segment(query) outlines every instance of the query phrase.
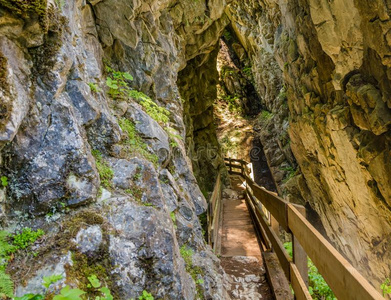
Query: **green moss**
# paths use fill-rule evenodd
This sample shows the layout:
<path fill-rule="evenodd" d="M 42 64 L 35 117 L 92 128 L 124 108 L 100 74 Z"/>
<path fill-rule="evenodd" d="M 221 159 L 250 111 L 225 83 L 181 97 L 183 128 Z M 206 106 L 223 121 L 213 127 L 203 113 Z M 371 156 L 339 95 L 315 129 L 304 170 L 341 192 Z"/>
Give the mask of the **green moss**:
<path fill-rule="evenodd" d="M 0 0 L 0 5 L 6 8 L 15 15 L 22 17 L 29 17 L 33 14 L 36 14 L 39 18 L 40 23 L 43 28 L 46 28 L 47 22 L 47 0 Z"/>
<path fill-rule="evenodd" d="M 111 181 L 114 175 L 113 171 L 108 164 L 103 158 L 101 152 L 97 150 L 92 150 L 92 154 L 95 158 L 96 162 L 96 166 L 100 177 L 101 183 L 105 188 L 110 189 L 112 188 L 112 183 Z"/>
<path fill-rule="evenodd" d="M 158 156 L 148 151 L 148 147 L 146 143 L 142 139 L 137 132 L 134 123 L 126 118 L 119 119 L 119 124 L 123 132 L 126 133 L 126 138 L 123 143 L 125 147 L 125 151 L 128 155 L 133 156 L 140 155 L 144 158 L 150 161 L 157 167 L 158 165 Z"/>
<path fill-rule="evenodd" d="M 271 112 L 264 110 L 261 113 L 260 117 L 260 121 L 266 121 L 270 120 L 273 116 L 273 114 Z"/>
<path fill-rule="evenodd" d="M 197 296 L 198 299 L 203 299 L 201 284 L 203 282 L 202 278 L 201 280 L 197 279 L 198 275 L 203 276 L 205 275 L 203 271 L 200 267 L 193 264 L 193 260 L 192 258 L 194 254 L 194 251 L 190 248 L 185 245 L 183 245 L 180 249 L 180 253 L 185 262 L 185 268 L 186 270 L 190 275 L 196 284 Z"/>

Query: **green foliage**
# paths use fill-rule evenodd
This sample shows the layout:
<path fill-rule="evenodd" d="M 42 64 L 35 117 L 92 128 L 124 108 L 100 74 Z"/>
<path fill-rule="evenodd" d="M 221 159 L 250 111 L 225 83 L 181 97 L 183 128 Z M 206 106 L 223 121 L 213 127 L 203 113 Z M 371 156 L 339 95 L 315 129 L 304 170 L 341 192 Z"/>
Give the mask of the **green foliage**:
<path fill-rule="evenodd" d="M 96 83 L 94 83 L 90 82 L 89 84 L 88 82 L 88 86 L 89 86 L 91 91 L 95 93 L 101 92 L 102 91 Z"/>
<path fill-rule="evenodd" d="M 309 287 L 309 291 L 313 299 L 332 300 L 336 300 L 336 299 L 332 291 L 324 279 L 319 273 L 318 270 L 311 260 L 312 259 L 308 258 L 308 267 Z M 288 254 L 292 257 L 292 242 L 288 242 L 283 244 Z"/>
<path fill-rule="evenodd" d="M 150 97 L 143 93 L 139 91 L 135 90 L 130 87 L 128 82 L 133 80 L 133 77 L 127 72 L 122 72 L 113 70 L 110 66 L 106 66 L 106 70 L 108 73 L 106 84 L 109 88 L 109 95 L 114 99 L 121 99 L 126 100 L 132 98 L 139 102 L 146 112 L 149 115 L 155 120 L 160 123 L 167 123 L 169 120 L 169 116 L 170 114 L 168 110 L 164 108 L 157 105 Z"/>
<path fill-rule="evenodd" d="M 113 300 L 113 297 L 109 288 L 105 287 L 101 287 L 102 284 L 95 274 L 90 275 L 92 276 L 87 277 L 87 278 L 90 283 L 87 287 L 90 288 L 92 288 L 102 293 L 103 296 L 98 296 L 94 299 L 97 300 Z"/>
<path fill-rule="evenodd" d="M 223 36 L 226 41 L 230 41 L 232 38 L 231 33 L 227 30 L 225 30 L 223 34 Z"/>
<path fill-rule="evenodd" d="M 106 287 L 103 287 L 98 290 L 103 294 L 103 297 L 96 297 L 96 300 L 113 300 L 113 297 L 110 290 Z"/>
<path fill-rule="evenodd" d="M 176 217 L 175 212 L 171 212 L 170 215 L 171 218 L 174 225 L 175 230 L 177 228 L 176 221 Z"/>
<path fill-rule="evenodd" d="M 220 140 L 220 146 L 221 144 L 223 154 L 226 155 L 227 155 L 229 151 L 232 154 L 237 154 L 237 151 L 239 146 L 237 142 L 231 140 L 231 138 L 227 135 Z"/>
<path fill-rule="evenodd" d="M 270 112 L 265 110 L 264 109 L 261 113 L 260 117 L 261 121 L 266 121 L 270 120 L 273 116 L 274 115 Z"/>
<path fill-rule="evenodd" d="M 8 178 L 6 176 L 2 176 L 0 177 L 1 183 L 1 184 L 3 187 L 7 187 L 8 185 Z"/>
<path fill-rule="evenodd" d="M 244 113 L 243 112 L 243 110 L 240 104 L 240 100 L 238 96 L 236 95 L 233 96 L 229 95 L 224 95 L 226 96 L 221 96 L 221 99 L 228 104 L 228 108 L 230 112 L 240 114 Z"/>
<path fill-rule="evenodd" d="M 39 229 L 37 231 L 33 231 L 31 228 L 24 228 L 20 234 L 17 234 L 13 236 L 13 245 L 14 245 L 16 249 L 24 249 L 31 245 L 32 244 L 39 238 L 45 234 L 43 230 Z"/>
<path fill-rule="evenodd" d="M 133 155 L 138 154 L 142 155 L 146 159 L 154 163 L 156 167 L 158 164 L 158 159 L 157 155 L 153 154 L 148 151 L 148 147 L 146 143 L 144 143 L 142 139 L 137 132 L 134 123 L 129 120 L 125 118 L 119 119 L 119 124 L 123 132 L 125 132 L 127 137 L 125 143 L 128 152 Z"/>
<path fill-rule="evenodd" d="M 294 167 L 288 166 L 290 167 L 287 167 L 279 168 L 284 171 L 287 171 L 287 175 L 286 176 L 283 180 L 283 183 L 285 183 L 289 181 L 291 179 L 296 175 L 297 171 Z"/>
<path fill-rule="evenodd" d="M 251 78 L 251 80 L 253 76 L 252 72 L 252 68 L 251 66 L 247 66 L 243 68 L 242 71 L 244 75 L 248 78 Z"/>
<path fill-rule="evenodd" d="M 33 294 L 29 293 L 31 294 L 26 294 L 20 297 L 14 297 L 14 300 L 43 300 L 45 297 L 43 295 L 37 294 Z"/>
<path fill-rule="evenodd" d="M 387 295 L 391 294 L 391 285 L 390 278 L 386 278 L 384 282 L 381 284 L 380 289 L 381 287 L 383 297 L 385 297 Z"/>
<path fill-rule="evenodd" d="M 7 263 L 9 259 L 9 256 L 10 254 L 15 252 L 16 251 L 15 246 L 9 243 L 9 233 L 5 231 L 0 231 L 0 270 L 4 270 L 5 267 L 4 267 Z"/>
<path fill-rule="evenodd" d="M 96 166 L 100 177 L 101 183 L 104 187 L 110 189 L 111 187 L 111 181 L 114 175 L 114 173 L 106 161 L 104 161 L 103 157 L 100 151 L 98 150 L 94 150 L 93 149 L 92 154 L 95 158 L 96 162 Z"/>
<path fill-rule="evenodd" d="M 68 286 L 66 286 L 60 291 L 60 295 L 57 295 L 53 297 L 53 300 L 83 300 L 79 297 L 84 294 L 85 294 L 85 292 L 79 289 L 72 289 Z"/>
<path fill-rule="evenodd" d="M 184 245 L 180 248 L 180 253 L 185 262 L 186 266 L 186 269 L 191 268 L 193 264 L 192 261 L 192 257 L 194 253 L 192 249 L 187 247 L 188 246 Z"/>
<path fill-rule="evenodd" d="M 55 0 L 55 2 L 57 6 L 60 10 L 62 10 L 65 4 L 65 0 Z"/>
<path fill-rule="evenodd" d="M 194 265 L 193 263 L 193 259 L 194 251 L 190 248 L 189 248 L 185 245 L 183 245 L 180 249 L 180 253 L 185 262 L 185 268 L 188 273 L 189 273 L 196 284 L 197 294 L 198 298 L 203 299 L 202 292 L 200 288 L 200 284 L 202 284 L 204 280 L 200 279 L 197 279 L 198 275 L 204 275 L 202 269 L 199 267 Z"/>
<path fill-rule="evenodd" d="M 151 293 L 148 292 L 144 290 L 141 296 L 139 296 L 139 300 L 154 300 L 154 298 Z"/>
<path fill-rule="evenodd" d="M 9 297 L 7 298 L 12 298 L 13 296 L 13 292 L 14 286 L 12 281 L 9 275 L 7 274 L 5 274 L 4 270 L 0 270 L 0 297 L 2 298 Z"/>
<path fill-rule="evenodd" d="M 61 275 L 54 275 L 56 274 L 48 276 L 47 277 L 43 277 L 43 284 L 42 284 L 45 288 L 49 288 L 52 284 L 57 282 L 62 279 L 63 279 L 63 276 Z"/>
<path fill-rule="evenodd" d="M 175 130 L 169 127 L 166 127 L 165 129 L 169 137 L 170 141 L 170 146 L 174 148 L 179 146 L 177 140 L 183 140 L 182 136 L 178 135 Z"/>
<path fill-rule="evenodd" d="M 101 282 L 100 281 L 94 273 L 93 275 L 92 275 L 88 277 L 87 278 L 90 283 L 90 286 L 88 287 L 99 288 L 101 286 Z"/>

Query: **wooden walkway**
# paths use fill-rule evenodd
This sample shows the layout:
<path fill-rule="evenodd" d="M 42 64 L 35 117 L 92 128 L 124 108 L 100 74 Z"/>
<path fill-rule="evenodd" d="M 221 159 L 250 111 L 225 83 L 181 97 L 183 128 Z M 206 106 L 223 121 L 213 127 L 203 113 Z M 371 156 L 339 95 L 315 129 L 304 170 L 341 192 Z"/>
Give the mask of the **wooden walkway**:
<path fill-rule="evenodd" d="M 227 190 L 223 191 L 222 207 L 221 252 L 221 257 L 222 265 L 226 272 L 229 276 L 231 285 L 228 289 L 232 299 L 241 299 L 245 300 L 262 299 L 273 299 L 266 277 L 266 273 L 260 249 L 249 211 L 248 211 L 244 197 L 244 189 L 241 185 L 243 180 L 234 175 L 231 179 L 232 190 Z"/>

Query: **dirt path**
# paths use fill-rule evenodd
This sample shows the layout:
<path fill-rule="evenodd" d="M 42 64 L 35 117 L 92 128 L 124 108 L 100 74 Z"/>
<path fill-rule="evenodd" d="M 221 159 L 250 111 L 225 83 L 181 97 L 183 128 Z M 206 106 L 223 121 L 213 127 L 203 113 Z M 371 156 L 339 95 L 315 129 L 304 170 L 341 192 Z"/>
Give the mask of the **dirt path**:
<path fill-rule="evenodd" d="M 231 177 L 231 183 L 232 189 L 223 190 L 223 213 L 221 251 L 222 259 L 221 257 L 222 265 L 229 277 L 230 281 L 229 292 L 232 299 L 250 300 L 261 299 L 273 299 L 266 279 L 266 275 L 261 253 L 249 212 L 245 203 L 243 195 L 243 187 L 241 187 L 241 180 L 237 177 Z"/>

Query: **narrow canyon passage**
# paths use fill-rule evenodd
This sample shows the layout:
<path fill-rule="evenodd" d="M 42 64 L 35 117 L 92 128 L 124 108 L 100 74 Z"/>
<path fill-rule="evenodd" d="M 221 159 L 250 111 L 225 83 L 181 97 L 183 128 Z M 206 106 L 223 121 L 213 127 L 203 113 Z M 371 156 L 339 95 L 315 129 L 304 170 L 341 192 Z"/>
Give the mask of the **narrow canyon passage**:
<path fill-rule="evenodd" d="M 280 248 L 300 248 L 286 231 L 295 232 L 309 248 L 326 237 L 331 244 L 321 249 L 336 249 L 331 256 L 346 259 L 331 271 L 331 279 L 345 273 L 339 267 L 350 265 L 366 280 L 365 284 L 375 297 L 391 298 L 391 10 L 390 1 L 318 0 L 35 0 L 0 0 L 0 299 L 62 299 L 70 293 L 72 300 L 98 299 L 228 300 L 232 297 L 267 298 L 271 292 L 265 283 L 265 274 L 240 191 L 233 191 L 233 199 L 225 195 L 225 256 L 221 261 L 213 250 L 209 232 L 215 186 L 229 188 L 230 181 L 224 157 L 239 158 L 252 163 L 256 185 L 251 181 L 259 197 L 275 201 L 280 222 L 273 227 Z M 310 299 L 333 299 L 333 292 L 317 271 L 328 264 L 302 259 L 300 268 L 309 270 Z M 359 289 L 343 278 L 333 285 L 346 299 Z M 284 271 L 295 286 L 289 255 L 281 249 Z M 295 207 L 306 207 L 306 219 L 297 213 Z M 248 246 L 237 239 L 250 233 Z M 242 252 L 235 252 L 235 242 L 242 243 Z M 232 215 L 238 216 L 238 222 L 231 220 Z M 243 276 L 238 269 L 248 269 Z M 312 231 L 312 225 L 322 234 Z"/>

